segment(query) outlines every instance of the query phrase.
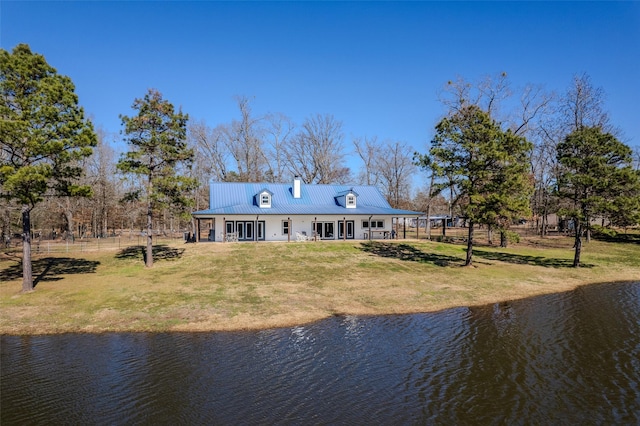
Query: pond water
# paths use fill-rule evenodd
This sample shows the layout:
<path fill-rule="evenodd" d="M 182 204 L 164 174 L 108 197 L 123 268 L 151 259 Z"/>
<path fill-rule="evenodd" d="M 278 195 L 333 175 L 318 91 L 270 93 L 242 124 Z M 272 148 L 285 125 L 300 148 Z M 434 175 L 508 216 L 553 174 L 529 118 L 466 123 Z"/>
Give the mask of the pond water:
<path fill-rule="evenodd" d="M 576 291 L 472 308 L 460 308 L 427 314 L 374 317 L 341 316 L 299 327 L 235 333 L 99 334 L 73 334 L 49 336 L 1 336 L 0 424 L 460 424 L 640 424 L 640 282 L 582 287 Z"/>

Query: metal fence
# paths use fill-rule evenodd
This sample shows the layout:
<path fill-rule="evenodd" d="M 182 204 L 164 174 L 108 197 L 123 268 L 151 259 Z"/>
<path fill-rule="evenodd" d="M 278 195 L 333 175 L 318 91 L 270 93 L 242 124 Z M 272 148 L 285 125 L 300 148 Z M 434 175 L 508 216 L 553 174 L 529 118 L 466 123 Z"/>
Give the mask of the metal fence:
<path fill-rule="evenodd" d="M 37 254 L 60 253 L 70 253 L 104 251 L 116 251 L 128 247 L 146 245 L 146 236 L 140 235 L 130 237 L 128 236 L 122 236 L 103 238 L 95 238 L 68 240 L 62 240 L 36 239 L 32 240 L 32 253 Z M 183 236 L 171 235 L 173 236 L 153 236 L 153 245 L 166 244 L 174 244 L 183 241 Z M 18 239 L 13 239 L 7 244 L 5 241 L 4 250 L 19 250 L 22 246 L 22 241 Z"/>
<path fill-rule="evenodd" d="M 125 235 L 103 238 L 87 238 L 71 240 L 36 238 L 32 239 L 32 253 L 36 254 L 59 253 L 70 253 L 104 251 L 117 251 L 132 246 L 146 246 L 146 236 L 143 234 Z M 468 235 L 468 227 L 447 227 L 444 233 L 442 227 L 433 227 L 430 232 L 430 240 L 435 241 L 444 241 L 448 242 L 465 241 Z M 396 235 L 397 239 L 413 239 L 426 240 L 428 237 L 426 229 L 413 227 L 404 229 L 398 228 Z M 182 232 L 165 235 L 154 235 L 153 240 L 154 245 L 179 243 L 186 242 L 187 234 Z M 510 231 L 517 233 L 521 237 L 536 237 L 536 229 L 529 226 L 514 226 Z M 4 243 L 4 250 L 11 251 L 21 250 L 22 244 L 21 239 L 16 237 Z M 486 227 L 477 227 L 474 231 L 474 241 L 484 242 L 488 241 L 488 231 Z M 500 241 L 500 233 L 494 230 L 493 241 Z M 551 231 L 550 235 L 558 234 Z"/>

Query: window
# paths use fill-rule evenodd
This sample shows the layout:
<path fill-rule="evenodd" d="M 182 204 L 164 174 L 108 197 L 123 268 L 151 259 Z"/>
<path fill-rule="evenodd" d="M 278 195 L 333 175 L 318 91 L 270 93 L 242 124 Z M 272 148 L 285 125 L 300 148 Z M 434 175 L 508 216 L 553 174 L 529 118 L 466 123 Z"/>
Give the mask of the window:
<path fill-rule="evenodd" d="M 287 220 L 282 222 L 282 234 L 285 235 L 289 235 L 289 221 Z"/>
<path fill-rule="evenodd" d="M 370 228 L 373 229 L 383 229 L 385 228 L 383 219 L 378 221 L 372 220 L 370 223 Z M 369 221 L 364 221 L 363 219 L 362 224 L 362 228 L 364 229 L 368 229 L 369 227 Z"/>
<path fill-rule="evenodd" d="M 349 207 L 355 207 L 356 205 L 356 197 L 353 195 L 348 195 L 346 198 L 346 206 Z"/>
<path fill-rule="evenodd" d="M 260 203 L 260 207 L 263 208 L 267 208 L 271 207 L 271 195 L 267 192 L 262 192 L 259 197 Z"/>

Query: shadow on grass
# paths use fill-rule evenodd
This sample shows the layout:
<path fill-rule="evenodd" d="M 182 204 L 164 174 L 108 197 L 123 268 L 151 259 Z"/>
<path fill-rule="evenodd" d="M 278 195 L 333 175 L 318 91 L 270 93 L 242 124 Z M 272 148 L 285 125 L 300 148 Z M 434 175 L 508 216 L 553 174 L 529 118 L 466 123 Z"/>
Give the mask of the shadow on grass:
<path fill-rule="evenodd" d="M 623 243 L 640 244 L 640 234 L 628 234 L 620 233 L 615 235 L 597 234 L 592 237 L 595 239 L 601 241 L 615 243 Z"/>
<path fill-rule="evenodd" d="M 431 263 L 435 265 L 444 267 L 463 263 L 462 259 L 451 256 L 430 253 L 426 253 L 414 247 L 407 244 L 397 244 L 378 242 L 366 242 L 361 244 L 360 249 L 368 253 L 383 257 L 409 261 Z"/>
<path fill-rule="evenodd" d="M 34 279 L 34 289 L 40 281 L 51 282 L 63 279 L 62 275 L 73 274 L 84 274 L 95 273 L 96 269 L 100 262 L 96 261 L 90 261 L 85 259 L 69 258 L 48 257 L 46 258 L 32 260 L 32 272 Z M 19 262 L 11 266 L 0 271 L 0 280 L 5 281 L 21 279 L 23 275 L 22 267 L 22 263 Z"/>
<path fill-rule="evenodd" d="M 520 264 L 524 264 L 537 266 L 559 268 L 564 268 L 573 267 L 573 260 L 569 259 L 549 258 L 541 256 L 534 256 L 514 254 L 510 253 L 492 252 L 480 250 L 473 250 L 473 255 L 489 260 L 495 260 L 509 263 Z M 592 264 L 581 263 L 580 268 L 594 268 Z"/>
<path fill-rule="evenodd" d="M 173 260 L 181 258 L 185 250 L 181 248 L 175 248 L 164 245 L 154 245 L 152 248 L 154 261 L 161 260 Z M 130 246 L 117 253 L 115 257 L 118 259 L 129 259 L 146 261 L 146 246 Z"/>

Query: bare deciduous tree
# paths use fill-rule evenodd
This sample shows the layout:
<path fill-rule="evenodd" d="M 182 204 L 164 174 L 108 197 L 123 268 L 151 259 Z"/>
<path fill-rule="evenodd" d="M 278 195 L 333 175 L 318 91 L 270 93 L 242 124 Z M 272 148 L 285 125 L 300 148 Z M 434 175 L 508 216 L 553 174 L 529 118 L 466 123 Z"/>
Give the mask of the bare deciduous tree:
<path fill-rule="evenodd" d="M 98 137 L 98 143 L 94 150 L 93 154 L 86 163 L 85 167 L 86 169 L 85 174 L 94 192 L 93 197 L 90 201 L 91 209 L 91 228 L 95 237 L 108 235 L 108 227 L 111 216 L 115 214 L 117 204 L 116 185 L 114 178 L 116 173 L 115 162 L 115 152 L 108 140 L 110 137 L 104 129 L 98 128 L 96 133 Z"/>
<path fill-rule="evenodd" d="M 382 151 L 376 136 L 372 137 L 357 138 L 353 141 L 356 152 L 364 164 L 359 174 L 358 179 L 361 184 L 376 186 L 379 182 L 380 179 L 377 166 L 377 159 L 382 155 Z"/>
<path fill-rule="evenodd" d="M 565 136 L 574 131 L 587 127 L 598 127 L 608 132 L 614 130 L 610 124 L 608 113 L 604 109 L 605 94 L 602 88 L 593 86 L 590 76 L 586 74 L 573 76 L 572 84 L 560 101 L 560 123 L 566 130 Z"/>
<path fill-rule="evenodd" d="M 287 145 L 286 152 L 288 166 L 293 174 L 299 176 L 305 183 L 324 184 L 349 182 L 350 172 L 343 164 L 344 154 L 342 124 L 331 115 L 319 115 L 306 119 L 300 131 L 290 141 Z"/>
<path fill-rule="evenodd" d="M 219 126 L 213 129 L 206 125 L 204 121 L 190 123 L 188 130 L 188 141 L 190 146 L 195 152 L 195 156 L 194 169 L 198 171 L 196 174 L 209 177 L 219 181 L 225 181 L 228 175 L 227 162 L 228 152 L 225 143 L 225 135 L 223 129 Z M 206 181 L 200 181 L 202 185 Z"/>
<path fill-rule="evenodd" d="M 459 76 L 454 80 L 449 80 L 439 94 L 439 99 L 447 108 L 450 113 L 455 113 L 460 111 L 465 107 L 472 105 L 477 106 L 485 111 L 491 116 L 496 116 L 500 114 L 501 102 L 510 97 L 512 94 L 506 71 L 495 76 L 487 75 L 475 83 L 470 82 Z"/>
<path fill-rule="evenodd" d="M 380 185 L 383 189 L 383 193 L 393 208 L 404 208 L 409 207 L 411 191 L 411 179 L 415 171 L 415 165 L 413 162 L 413 149 L 405 143 L 395 141 L 385 144 L 381 151 L 381 155 L 377 159 L 377 168 L 380 179 Z"/>
<path fill-rule="evenodd" d="M 251 108 L 250 101 L 247 97 L 238 97 L 237 102 L 241 115 L 240 120 L 234 120 L 230 125 L 225 127 L 225 141 L 231 155 L 235 162 L 237 169 L 237 180 L 249 182 L 258 182 L 264 179 L 266 164 L 266 158 L 263 148 L 263 133 L 262 122 L 263 118 L 253 116 Z"/>
<path fill-rule="evenodd" d="M 640 170 L 640 146 L 636 146 L 633 148 L 633 152 L 632 156 L 633 160 L 633 165 L 635 170 Z"/>
<path fill-rule="evenodd" d="M 292 136 L 295 127 L 292 121 L 286 115 L 279 113 L 272 113 L 265 117 L 266 126 L 264 130 L 265 136 L 265 147 L 264 152 L 267 169 L 265 179 L 270 182 L 283 182 L 287 180 L 286 153 L 286 147 Z"/>

